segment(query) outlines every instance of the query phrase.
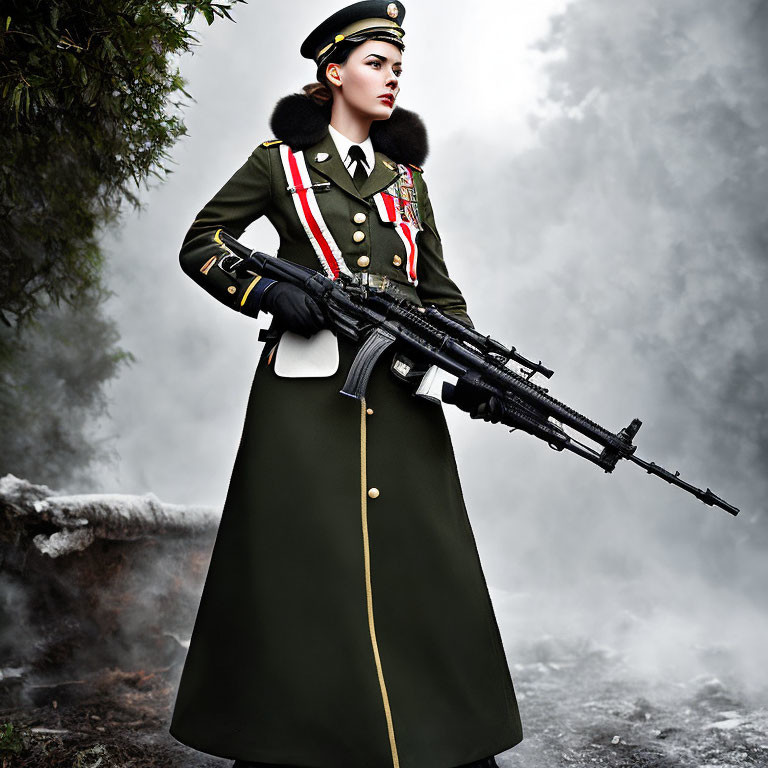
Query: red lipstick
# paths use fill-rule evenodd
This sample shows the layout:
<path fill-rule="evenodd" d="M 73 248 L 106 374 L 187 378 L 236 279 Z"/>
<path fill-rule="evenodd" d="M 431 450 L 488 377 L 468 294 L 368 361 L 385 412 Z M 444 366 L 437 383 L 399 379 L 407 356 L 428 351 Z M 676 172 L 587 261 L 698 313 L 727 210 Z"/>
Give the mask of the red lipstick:
<path fill-rule="evenodd" d="M 393 108 L 395 100 L 392 94 L 383 94 L 376 97 L 384 102 L 389 106 Z"/>

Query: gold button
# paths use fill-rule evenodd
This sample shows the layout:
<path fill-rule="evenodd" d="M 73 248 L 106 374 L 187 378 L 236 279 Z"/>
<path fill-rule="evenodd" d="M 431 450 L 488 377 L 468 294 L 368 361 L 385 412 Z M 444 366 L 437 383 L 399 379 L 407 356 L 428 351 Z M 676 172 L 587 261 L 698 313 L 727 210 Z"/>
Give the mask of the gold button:
<path fill-rule="evenodd" d="M 395 254 L 393 258 L 393 265 L 398 266 L 398 267 L 402 264 L 402 260 L 400 256 L 396 254 Z"/>
<path fill-rule="evenodd" d="M 229 286 L 227 289 L 227 290 L 230 294 L 234 294 L 236 292 L 237 288 L 234 286 Z"/>
<path fill-rule="evenodd" d="M 362 267 L 366 267 L 369 265 L 370 261 L 369 257 L 365 255 L 358 257 L 357 262 L 358 266 Z"/>
<path fill-rule="evenodd" d="M 367 407 L 366 412 L 368 415 L 372 415 L 374 412 L 372 408 L 368 408 Z"/>
<path fill-rule="evenodd" d="M 366 214 L 362 212 L 358 212 L 354 215 L 353 220 L 354 222 L 360 224 L 365 222 L 367 218 Z"/>
<path fill-rule="evenodd" d="M 353 233 L 353 240 L 358 243 L 364 240 L 365 236 L 364 232 L 358 230 Z"/>
<path fill-rule="evenodd" d="M 377 498 L 378 497 L 380 492 L 377 488 L 373 487 L 368 490 L 368 496 L 373 499 Z"/>

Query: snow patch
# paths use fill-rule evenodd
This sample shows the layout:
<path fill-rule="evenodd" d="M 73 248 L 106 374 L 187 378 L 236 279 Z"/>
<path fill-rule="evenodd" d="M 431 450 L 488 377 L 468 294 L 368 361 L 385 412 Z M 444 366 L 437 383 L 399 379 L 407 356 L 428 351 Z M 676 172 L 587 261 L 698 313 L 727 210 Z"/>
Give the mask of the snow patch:
<path fill-rule="evenodd" d="M 80 529 L 75 531 L 66 530 L 57 532 L 49 536 L 38 534 L 33 539 L 33 543 L 40 552 L 54 558 L 86 549 L 95 539 L 94 531 L 87 529 Z"/>
<path fill-rule="evenodd" d="M 738 728 L 746 722 L 743 717 L 735 717 L 702 726 L 705 729 L 709 729 L 732 730 Z"/>

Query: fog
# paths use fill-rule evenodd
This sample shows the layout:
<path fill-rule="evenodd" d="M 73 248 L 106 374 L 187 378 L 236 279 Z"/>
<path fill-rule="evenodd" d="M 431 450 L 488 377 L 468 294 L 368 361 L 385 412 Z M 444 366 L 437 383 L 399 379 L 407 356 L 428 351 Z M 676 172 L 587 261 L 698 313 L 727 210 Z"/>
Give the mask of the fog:
<path fill-rule="evenodd" d="M 478 328 L 556 370 L 549 386 L 554 395 L 614 431 L 639 416 L 638 452 L 743 508 L 735 519 L 624 463 L 608 476 L 592 465 L 495 424 L 476 423 L 446 407 L 468 508 L 510 661 L 550 634 L 620 650 L 647 677 L 686 680 L 702 672 L 732 677 L 756 691 L 766 684 L 766 459 L 766 243 L 768 88 L 768 4 L 751 0 L 587 0 L 474 4 L 422 0 L 407 7 L 402 104 L 423 116 L 432 148 L 424 168 L 449 266 Z M 181 273 L 176 255 L 195 214 L 260 142 L 271 137 L 267 123 L 275 101 L 314 79 L 313 66 L 297 54 L 302 38 L 336 3 L 307 1 L 270 6 L 255 1 L 236 9 L 237 23 L 200 28 L 201 48 L 180 63 L 196 101 L 184 112 L 190 135 L 176 145 L 170 179 L 143 193 L 144 209 L 105 237 L 110 259 L 111 310 L 120 321 L 123 343 L 138 359 L 110 388 L 111 419 L 93 426 L 100 439 L 111 439 L 120 459 L 99 476 L 102 491 L 158 494 L 164 501 L 222 506 L 238 442 L 258 349 L 258 323 L 221 306 Z M 242 240 L 273 253 L 278 239 L 267 222 L 256 222 Z"/>

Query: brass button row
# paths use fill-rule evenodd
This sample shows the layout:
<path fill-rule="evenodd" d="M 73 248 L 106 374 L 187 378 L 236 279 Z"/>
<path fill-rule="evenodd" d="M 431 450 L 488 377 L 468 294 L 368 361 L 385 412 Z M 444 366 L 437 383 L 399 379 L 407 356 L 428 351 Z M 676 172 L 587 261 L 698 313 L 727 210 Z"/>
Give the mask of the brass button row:
<path fill-rule="evenodd" d="M 357 262 L 358 266 L 363 267 L 367 267 L 370 263 L 370 258 L 366 255 L 358 257 Z M 402 263 L 402 259 L 398 255 L 394 255 L 392 264 L 399 267 Z"/>
<path fill-rule="evenodd" d="M 353 241 L 357 243 L 362 242 L 365 238 L 365 233 L 360 230 L 358 230 L 354 232 L 352 237 Z"/>
<path fill-rule="evenodd" d="M 372 499 L 378 498 L 380 494 L 379 488 L 372 487 L 368 489 L 367 495 Z M 370 407 L 366 409 L 366 415 L 372 415 L 374 411 Z"/>
<path fill-rule="evenodd" d="M 358 212 L 354 214 L 353 221 L 357 224 L 361 224 L 365 222 L 367 218 L 366 214 L 362 212 Z"/>

